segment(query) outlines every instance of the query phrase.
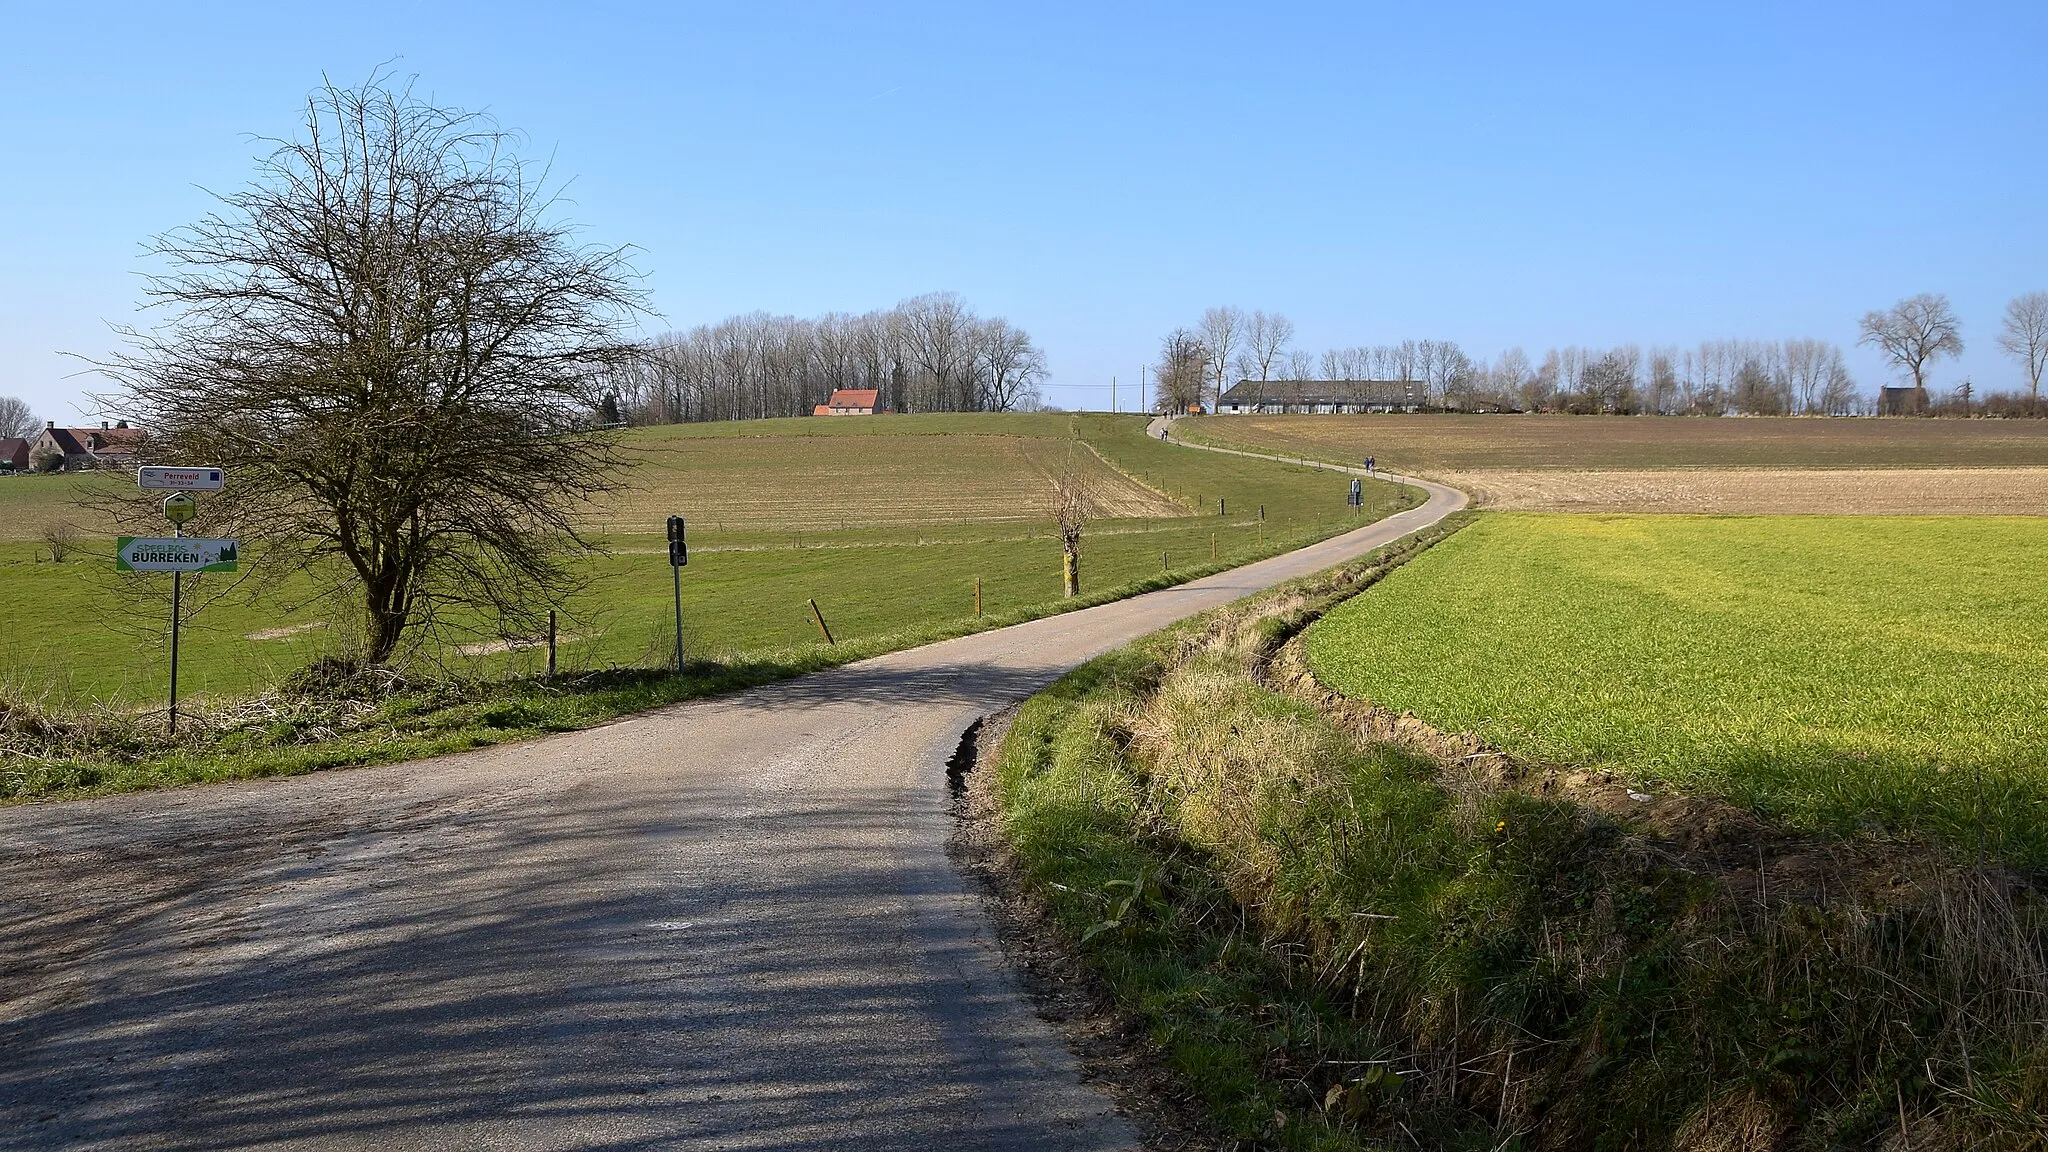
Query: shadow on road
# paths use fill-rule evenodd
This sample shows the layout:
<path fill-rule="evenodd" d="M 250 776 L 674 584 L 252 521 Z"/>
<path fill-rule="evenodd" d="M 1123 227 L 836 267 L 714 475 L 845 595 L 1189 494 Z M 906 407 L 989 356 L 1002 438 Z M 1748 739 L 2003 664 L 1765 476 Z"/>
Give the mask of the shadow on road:
<path fill-rule="evenodd" d="M 769 785 L 760 810 L 731 812 L 729 792 L 581 788 L 545 814 L 513 809 L 477 815 L 459 845 L 445 844 L 446 812 L 316 842 L 279 827 L 286 851 L 265 867 L 154 900 L 62 982 L 0 1015 L 0 1127 L 8 1147 L 242 1147 L 265 1144 L 630 1148 L 703 1142 L 726 1148 L 842 1149 L 932 1141 L 946 1147 L 1047 1147 L 1044 1128 L 1006 1119 L 1008 1093 L 1041 1077 L 1032 1052 L 975 1038 L 1010 992 L 979 975 L 971 941 L 946 921 L 952 878 L 895 866 L 901 797 L 827 785 L 776 796 Z M 205 852 L 162 841 L 155 862 L 129 861 L 131 871 L 205 869 Z M 37 938 L 11 935 L 0 956 L 22 964 Z"/>

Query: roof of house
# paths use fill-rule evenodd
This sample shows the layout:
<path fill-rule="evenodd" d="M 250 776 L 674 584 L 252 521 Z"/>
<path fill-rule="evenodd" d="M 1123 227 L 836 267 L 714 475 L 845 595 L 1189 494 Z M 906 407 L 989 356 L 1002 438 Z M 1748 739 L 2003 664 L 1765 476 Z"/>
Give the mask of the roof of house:
<path fill-rule="evenodd" d="M 1424 399 L 1424 384 L 1419 381 L 1382 380 L 1241 380 L 1223 393 L 1218 405 L 1250 406 L 1265 403 L 1293 405 L 1312 404 L 1421 404 Z"/>
<path fill-rule="evenodd" d="M 51 427 L 44 431 L 67 456 L 88 455 L 133 455 L 138 448 L 142 430 L 131 427 L 71 428 Z M 96 448 L 89 446 L 95 443 L 94 437 L 98 438 Z"/>
<path fill-rule="evenodd" d="M 841 389 L 833 392 L 826 408 L 873 408 L 877 406 L 879 389 Z"/>
<path fill-rule="evenodd" d="M 28 454 L 30 442 L 24 438 L 14 437 L 0 438 L 0 460 L 7 460 L 19 462 L 24 462 Z"/>

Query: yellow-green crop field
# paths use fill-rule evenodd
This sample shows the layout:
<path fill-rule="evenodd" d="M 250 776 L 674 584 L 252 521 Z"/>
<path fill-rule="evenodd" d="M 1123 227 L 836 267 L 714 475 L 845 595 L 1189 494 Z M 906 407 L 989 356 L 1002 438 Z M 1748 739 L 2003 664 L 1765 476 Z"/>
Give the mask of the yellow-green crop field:
<path fill-rule="evenodd" d="M 1320 621 L 1308 634 L 1310 663 L 1330 686 L 1554 766 L 1608 769 L 1648 789 L 1686 788 L 1721 795 L 1817 832 L 1877 831 L 1930 839 L 1964 853 L 1986 852 L 2029 867 L 2048 865 L 2048 521 L 2032 518 L 1591 516 L 1490 514 Z"/>
<path fill-rule="evenodd" d="M 1329 472 L 1189 450 L 1145 438 L 1143 417 L 965 414 L 741 422 L 634 429 L 625 441 L 637 462 L 619 496 L 584 517 L 612 551 L 588 561 L 589 586 L 560 609 L 560 657 L 565 670 L 660 664 L 673 647 L 672 584 L 660 525 L 672 512 L 688 517 L 692 548 L 682 580 L 685 648 L 698 655 L 734 656 L 823 643 L 806 601 L 816 599 L 838 641 L 857 640 L 972 618 L 976 580 L 989 616 L 1057 609 L 1061 557 L 1044 498 L 1054 472 L 1071 468 L 1092 480 L 1097 509 L 1083 542 L 1084 593 L 1271 553 L 1360 523 L 1343 504 L 1348 479 Z M 112 475 L 0 478 L 0 691 L 54 705 L 154 702 L 166 688 L 165 604 L 132 595 L 169 578 L 114 573 L 107 527 L 93 523 L 71 502 L 85 486 L 133 483 Z M 181 646 L 181 696 L 221 698 L 256 691 L 347 640 L 349 615 L 300 578 L 251 601 L 237 594 L 214 600 L 192 617 Z M 545 658 L 536 636 L 503 637 L 495 621 L 471 618 L 428 654 L 442 664 L 473 674 L 536 669 Z M 60 564 L 40 539 L 50 523 L 77 522 L 82 546 Z M 1395 509 L 1404 492 L 1375 486 L 1376 514 Z M 211 575 L 194 582 L 201 603 L 223 584 Z M 187 531 L 205 534 L 204 511 Z"/>

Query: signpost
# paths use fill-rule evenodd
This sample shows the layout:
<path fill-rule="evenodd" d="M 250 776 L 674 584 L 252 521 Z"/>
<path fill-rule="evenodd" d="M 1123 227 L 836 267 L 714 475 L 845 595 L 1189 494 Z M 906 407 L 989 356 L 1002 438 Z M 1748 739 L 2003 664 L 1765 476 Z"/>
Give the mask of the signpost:
<path fill-rule="evenodd" d="M 1347 503 L 1352 509 L 1357 509 L 1363 506 L 1362 480 L 1355 478 L 1351 480 L 1347 499 Z"/>
<path fill-rule="evenodd" d="M 674 584 L 674 599 L 676 638 L 676 651 L 675 668 L 678 675 L 682 672 L 684 665 L 682 619 L 680 596 L 680 569 L 687 564 L 686 526 L 684 517 L 672 514 L 667 521 L 667 537 Z"/>
<path fill-rule="evenodd" d="M 238 540 L 231 538 L 219 539 L 177 536 L 169 538 L 148 538 L 120 537 L 117 542 L 116 569 L 125 572 L 168 572 L 178 575 L 188 572 L 209 572 L 236 571 L 238 567 Z"/>
<path fill-rule="evenodd" d="M 171 736 L 176 735 L 178 670 L 182 607 L 182 581 L 184 573 L 236 571 L 239 564 L 239 540 L 183 537 L 182 526 L 197 514 L 197 502 L 191 491 L 218 491 L 224 487 L 224 471 L 214 468 L 166 467 L 139 467 L 136 478 L 141 489 L 169 491 L 161 507 L 175 534 L 169 538 L 120 537 L 117 541 L 116 568 L 124 572 L 170 572 L 173 576 L 171 625 L 168 723 Z"/>
<path fill-rule="evenodd" d="M 145 490 L 194 491 L 216 491 L 224 488 L 224 473 L 221 469 L 205 468 L 142 467 L 138 471 L 138 486 Z"/>

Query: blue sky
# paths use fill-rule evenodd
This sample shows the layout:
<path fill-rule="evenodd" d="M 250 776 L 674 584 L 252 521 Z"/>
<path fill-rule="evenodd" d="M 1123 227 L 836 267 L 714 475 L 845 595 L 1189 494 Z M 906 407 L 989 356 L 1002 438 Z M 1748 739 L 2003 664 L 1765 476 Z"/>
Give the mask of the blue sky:
<path fill-rule="evenodd" d="M 1429 5 L 823 5 L 11 5 L 0 65 L 0 389 L 63 419 L 93 383 L 59 352 L 104 353 L 110 324 L 136 322 L 142 240 L 202 215 L 208 195 L 248 179 L 257 135 L 285 135 L 322 72 L 352 83 L 386 61 L 440 101 L 489 111 L 555 164 L 591 241 L 636 243 L 663 329 L 745 312 L 861 311 L 941 288 L 1026 326 L 1049 353 L 1055 403 L 1104 407 L 1112 373 L 1128 386 L 1165 331 L 1219 302 L 1285 312 L 1310 348 L 1431 336 L 1489 356 L 1506 347 L 1813 335 L 1851 346 L 1860 314 L 1917 291 L 1947 292 L 1963 318 L 1969 354 L 1936 377 L 2011 388 L 2018 376 L 1993 343 L 2005 300 L 2048 283 L 2048 4 L 1967 4 Z M 1866 386 L 1886 375 L 1868 350 L 1852 350 L 1851 367 Z"/>

